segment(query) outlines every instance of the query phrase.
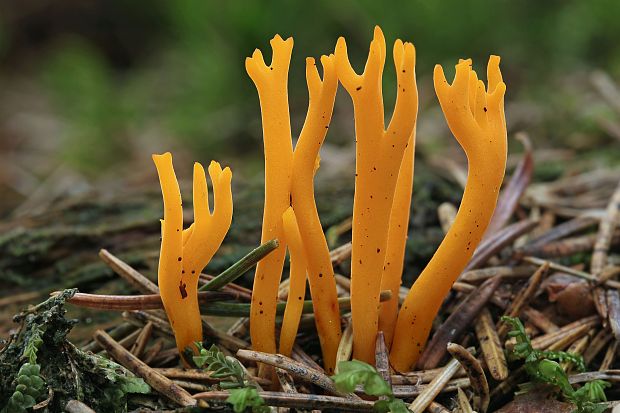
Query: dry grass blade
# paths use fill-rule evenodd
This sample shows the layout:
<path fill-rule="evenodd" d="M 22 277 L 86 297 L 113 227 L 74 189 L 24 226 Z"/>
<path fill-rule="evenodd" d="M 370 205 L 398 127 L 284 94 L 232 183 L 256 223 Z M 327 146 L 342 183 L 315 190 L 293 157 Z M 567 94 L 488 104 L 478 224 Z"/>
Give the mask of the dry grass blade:
<path fill-rule="evenodd" d="M 525 319 L 538 328 L 544 332 L 549 333 L 558 331 L 560 328 L 554 323 L 544 314 L 537 310 L 531 307 L 527 307 L 523 309 L 522 313 L 525 317 Z"/>
<path fill-rule="evenodd" d="M 391 386 L 391 374 L 389 360 L 389 356 L 383 333 L 382 331 L 378 331 L 376 339 L 375 352 L 375 366 L 377 370 L 385 381 Z"/>
<path fill-rule="evenodd" d="M 620 293 L 616 290 L 608 290 L 606 296 L 607 299 L 608 315 L 609 324 L 612 331 L 616 340 L 620 340 Z"/>
<path fill-rule="evenodd" d="M 82 293 L 77 293 L 67 301 L 72 304 L 83 307 L 117 311 L 138 310 L 163 309 L 163 304 L 159 294 L 139 295 L 106 295 Z M 233 298 L 230 293 L 224 292 L 202 292 L 198 294 L 200 303 L 206 303 L 213 300 L 228 299 Z M 52 293 L 57 294 L 58 292 Z"/>
<path fill-rule="evenodd" d="M 475 323 L 475 330 L 478 341 L 480 344 L 482 354 L 491 375 L 496 381 L 502 381 L 506 379 L 509 373 L 506 358 L 490 312 L 486 307 L 481 312 Z"/>
<path fill-rule="evenodd" d="M 339 397 L 297 393 L 293 394 L 278 392 L 270 392 L 265 391 L 259 392 L 259 396 L 270 406 L 295 408 L 299 409 L 310 410 L 316 409 L 355 412 L 366 412 L 373 411 L 374 403 L 369 401 L 349 399 Z M 229 393 L 225 391 L 210 391 L 193 395 L 197 399 L 211 401 L 219 401 L 223 402 L 229 397 Z"/>
<path fill-rule="evenodd" d="M 139 358 L 140 358 L 150 339 L 153 329 L 153 325 L 150 321 L 141 329 L 140 333 L 136 339 L 136 341 L 130 350 L 132 354 Z"/>
<path fill-rule="evenodd" d="M 439 364 L 446 353 L 446 347 L 448 343 L 457 339 L 470 325 L 480 312 L 502 281 L 499 277 L 494 277 L 486 281 L 479 287 L 468 295 L 458 306 L 434 334 L 432 339 L 426 347 L 418 363 L 418 365 L 425 369 L 435 368 Z"/>
<path fill-rule="evenodd" d="M 337 265 L 350 258 L 352 249 L 351 241 L 339 247 L 335 248 L 334 250 L 330 251 L 330 257 L 333 266 Z"/>
<path fill-rule="evenodd" d="M 169 379 L 154 370 L 121 346 L 112 338 L 108 334 L 101 330 L 97 330 L 94 335 L 95 338 L 114 360 L 128 369 L 136 375 L 143 378 L 145 382 L 164 396 L 176 403 L 184 407 L 192 406 L 196 405 L 196 400 L 186 391 L 175 384 Z"/>
<path fill-rule="evenodd" d="M 604 380 L 612 382 L 620 382 L 620 370 L 614 370 L 594 371 L 575 374 L 569 376 L 569 382 L 572 384 L 587 382 L 594 380 Z"/>
<path fill-rule="evenodd" d="M 549 262 L 549 266 L 551 270 L 560 271 L 589 281 L 598 282 L 597 278 L 592 275 L 592 274 L 569 267 L 560 264 L 535 257 L 528 256 L 521 259 L 524 261 L 536 265 L 541 265 L 546 262 Z M 611 288 L 620 289 L 620 282 L 613 280 L 608 280 L 603 283 L 607 286 Z"/>
<path fill-rule="evenodd" d="M 600 352 L 607 346 L 609 342 L 612 338 L 612 334 L 610 333 L 608 329 L 601 329 L 594 337 L 588 347 L 585 351 L 583 355 L 585 364 L 589 365 Z"/>
<path fill-rule="evenodd" d="M 444 234 L 448 232 L 454 221 L 456 217 L 457 212 L 457 208 L 453 204 L 448 202 L 443 202 L 445 203 L 440 204 L 437 211 L 440 225 Z"/>
<path fill-rule="evenodd" d="M 169 336 L 174 336 L 172 329 L 167 319 L 162 318 L 150 313 L 142 311 L 127 311 L 122 313 L 123 318 L 130 322 L 143 327 L 146 323 L 151 322 L 156 330 Z"/>
<path fill-rule="evenodd" d="M 531 240 L 519 250 L 526 255 L 533 255 L 535 250 L 554 241 L 567 237 L 567 236 L 587 229 L 593 226 L 598 222 L 596 219 L 589 217 L 578 217 L 553 227 L 548 231 L 536 238 Z"/>
<path fill-rule="evenodd" d="M 426 412 L 431 413 L 450 413 L 450 410 L 449 410 L 444 406 L 436 402 L 431 402 L 431 404 L 427 407 Z"/>
<path fill-rule="evenodd" d="M 332 394 L 343 397 L 358 397 L 353 395 L 348 395 L 337 390 L 334 383 L 330 377 L 319 371 L 308 367 L 301 363 L 280 354 L 271 354 L 248 350 L 238 350 L 237 357 L 245 360 L 249 360 L 262 363 L 288 371 L 292 376 L 306 382 L 314 384 L 322 388 Z"/>
<path fill-rule="evenodd" d="M 477 412 L 485 413 L 488 408 L 490 400 L 489 385 L 480 362 L 465 348 L 455 343 L 450 343 L 447 347 L 448 351 L 461 365 L 465 371 L 469 379 L 471 387 L 474 392 L 474 408 Z"/>
<path fill-rule="evenodd" d="M 566 350 L 569 353 L 577 355 L 583 355 L 583 354 L 591 340 L 594 337 L 596 329 L 592 329 L 587 334 L 576 341 Z M 561 363 L 562 367 L 566 372 L 570 372 L 574 364 L 568 361 L 567 362 Z"/>
<path fill-rule="evenodd" d="M 465 393 L 461 388 L 457 388 L 457 402 L 459 410 L 459 413 L 478 413 L 473 410 L 473 409 L 466 394 Z"/>
<path fill-rule="evenodd" d="M 597 314 L 592 316 L 586 317 L 561 327 L 558 331 L 540 336 L 532 339 L 532 346 L 536 349 L 544 349 L 549 347 L 555 343 L 561 340 L 568 335 L 570 335 L 576 331 L 585 332 L 601 323 Z"/>
<path fill-rule="evenodd" d="M 533 299 L 535 294 L 538 290 L 543 280 L 544 276 L 548 273 L 549 267 L 549 263 L 545 261 L 530 278 L 526 287 L 520 291 L 511 303 L 505 312 L 505 315 L 509 317 L 519 317 L 522 311 L 529 303 Z M 498 326 L 498 334 L 501 339 L 507 334 L 510 329 L 510 326 L 504 322 L 500 322 Z"/>
<path fill-rule="evenodd" d="M 551 351 L 559 351 L 567 349 L 567 347 L 583 338 L 584 336 L 588 336 L 589 332 L 592 330 L 590 326 L 585 325 L 578 327 L 564 335 L 560 337 L 561 338 L 546 348 Z"/>
<path fill-rule="evenodd" d="M 607 348 L 605 355 L 601 364 L 598 371 L 602 371 L 610 369 L 616 358 L 617 351 L 618 347 L 618 341 L 613 341 Z"/>
<path fill-rule="evenodd" d="M 620 223 L 620 183 L 619 183 L 610 200 L 606 210 L 604 218 L 600 222 L 596 241 L 591 261 L 591 273 L 596 276 L 600 274 L 607 264 L 608 253 L 609 249 L 615 229 Z"/>
<path fill-rule="evenodd" d="M 504 248 L 512 243 L 518 238 L 532 230 L 537 225 L 537 221 L 526 219 L 510 225 L 502 229 L 480 243 L 473 256 L 463 271 L 466 271 L 477 268 L 485 264 L 490 258 L 498 253 Z"/>
<path fill-rule="evenodd" d="M 336 367 L 335 371 L 338 373 L 338 366 L 340 362 L 349 360 L 352 354 L 352 342 L 353 338 L 352 331 L 352 323 L 349 321 L 348 325 L 344 330 L 342 334 L 340 342 L 338 348 L 336 358 Z"/>
<path fill-rule="evenodd" d="M 64 410 L 68 413 L 95 413 L 95 411 L 93 410 L 88 406 L 82 402 L 77 400 L 70 400 L 66 405 Z"/>
<path fill-rule="evenodd" d="M 503 228 L 510 219 L 516 208 L 519 201 L 532 179 L 534 163 L 532 151 L 532 146 L 527 133 L 520 132 L 515 136 L 523 145 L 525 151 L 522 158 L 517 166 L 504 190 L 500 194 L 495 211 L 487 228 L 484 238 L 487 238 L 496 233 Z"/>
<path fill-rule="evenodd" d="M 133 286 L 140 292 L 144 294 L 159 294 L 159 290 L 158 286 L 146 277 L 126 263 L 105 249 L 101 249 L 99 252 L 100 259 L 114 271 Z"/>
<path fill-rule="evenodd" d="M 452 359 L 448 363 L 436 377 L 426 386 L 409 406 L 409 410 L 415 413 L 422 413 L 441 391 L 454 375 L 460 368 L 460 364 L 456 359 Z"/>
<path fill-rule="evenodd" d="M 317 371 L 324 373 L 323 367 L 321 366 L 310 357 L 298 344 L 294 344 L 293 348 L 292 357 L 294 360 L 304 364 Z"/>
<path fill-rule="evenodd" d="M 465 272 L 459 277 L 459 281 L 471 283 L 476 283 L 481 282 L 493 277 L 499 277 L 509 279 L 515 278 L 517 279 L 531 276 L 531 266 L 520 266 L 516 267 L 508 266 L 498 266 L 472 270 Z"/>

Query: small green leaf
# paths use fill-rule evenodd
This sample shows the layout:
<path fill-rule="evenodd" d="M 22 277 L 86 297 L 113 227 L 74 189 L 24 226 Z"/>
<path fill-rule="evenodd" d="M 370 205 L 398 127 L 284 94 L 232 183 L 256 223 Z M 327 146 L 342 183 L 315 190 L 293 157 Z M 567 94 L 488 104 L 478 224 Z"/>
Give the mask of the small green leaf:
<path fill-rule="evenodd" d="M 392 394 L 392 391 L 388 383 L 378 374 L 372 374 L 367 377 L 364 386 L 364 390 L 366 394 L 376 396 L 387 396 Z"/>
<path fill-rule="evenodd" d="M 255 387 L 245 387 L 231 390 L 230 389 L 229 396 L 226 400 L 226 402 L 232 405 L 235 413 L 242 413 L 249 407 L 251 407 L 253 412 L 259 413 L 265 411 L 265 409 L 270 410 L 264 405 L 264 401 L 260 396 Z"/>

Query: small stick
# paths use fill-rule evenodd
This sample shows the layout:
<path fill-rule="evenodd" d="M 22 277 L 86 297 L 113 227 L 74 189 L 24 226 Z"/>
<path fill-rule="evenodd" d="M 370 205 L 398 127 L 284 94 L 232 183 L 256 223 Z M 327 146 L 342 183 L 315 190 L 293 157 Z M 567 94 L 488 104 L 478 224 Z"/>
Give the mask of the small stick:
<path fill-rule="evenodd" d="M 131 348 L 137 339 L 140 334 L 142 329 L 138 329 L 117 342 L 122 346 L 127 349 Z"/>
<path fill-rule="evenodd" d="M 315 370 L 320 371 L 318 372 L 324 373 L 323 367 L 316 363 L 298 344 L 294 344 L 293 348 L 292 357 L 294 360 L 304 364 Z"/>
<path fill-rule="evenodd" d="M 335 372 L 338 373 L 339 371 L 339 367 L 340 362 L 349 360 L 352 354 L 352 342 L 353 338 L 352 331 L 352 324 L 349 319 L 349 323 L 342 333 L 341 340 L 338 347 L 336 358 L 336 365 Z"/>
<path fill-rule="evenodd" d="M 586 365 L 589 365 L 600 352 L 607 346 L 608 342 L 612 339 L 613 335 L 610 333 L 608 329 L 602 329 L 593 337 L 592 341 L 588 347 L 585 351 L 583 355 L 584 361 Z"/>
<path fill-rule="evenodd" d="M 498 381 L 502 381 L 506 379 L 509 373 L 504 352 L 490 312 L 486 307 L 480 313 L 475 323 L 475 332 L 484 358 L 490 373 L 493 378 Z"/>
<path fill-rule="evenodd" d="M 532 255 L 534 251 L 542 246 L 589 228 L 595 225 L 598 220 L 590 217 L 578 217 L 553 227 L 547 232 L 536 238 L 531 240 L 520 249 L 525 254 Z"/>
<path fill-rule="evenodd" d="M 340 274 L 335 274 L 335 280 L 337 285 L 341 287 L 345 290 L 350 292 L 351 284 L 351 279 Z"/>
<path fill-rule="evenodd" d="M 285 370 L 280 368 L 276 368 L 275 370 L 282 390 L 286 393 L 298 393 L 293 380 L 292 376 Z"/>
<path fill-rule="evenodd" d="M 438 403 L 433 401 L 433 403 L 432 401 L 428 407 L 427 406 L 426 412 L 433 413 L 450 413 L 450 410 Z"/>
<path fill-rule="evenodd" d="M 174 379 L 176 380 L 172 380 L 172 382 L 182 388 L 189 390 L 201 392 L 208 391 L 210 390 L 210 387 L 206 385 L 187 381 L 182 380 L 178 380 Z"/>
<path fill-rule="evenodd" d="M 144 354 L 143 358 L 142 358 L 145 364 L 149 365 L 161 351 L 164 345 L 164 340 L 161 338 L 156 340 L 154 344 L 148 349 L 146 351 Z"/>
<path fill-rule="evenodd" d="M 428 344 L 418 362 L 419 366 L 425 369 L 435 368 L 444 356 L 446 352 L 446 347 L 449 342 L 454 341 L 459 337 L 477 316 L 480 311 L 486 304 L 501 282 L 501 278 L 491 278 L 483 283 L 480 287 L 470 293 L 458 306 L 446 320 L 437 330 Z"/>
<path fill-rule="evenodd" d="M 112 338 L 108 334 L 101 330 L 97 330 L 94 335 L 95 338 L 113 359 L 125 367 L 138 376 L 143 378 L 147 384 L 160 393 L 176 403 L 184 407 L 192 406 L 196 405 L 196 400 L 186 391 L 175 384 L 169 379 L 155 371 L 143 362 L 121 346 Z"/>
<path fill-rule="evenodd" d="M 168 321 L 153 314 L 142 311 L 127 311 L 122 313 L 123 318 L 130 322 L 138 323 L 142 326 L 149 322 L 149 321 L 153 323 L 154 328 L 160 332 L 165 334 L 169 336 L 174 336 L 173 332 Z"/>
<path fill-rule="evenodd" d="M 140 358 L 149 340 L 150 340 L 153 328 L 153 322 L 148 322 L 142 329 L 130 351 L 134 355 L 139 358 Z"/>
<path fill-rule="evenodd" d="M 615 229 L 620 223 L 620 183 L 619 183 L 608 203 L 605 214 L 599 225 L 599 229 L 591 260 L 591 272 L 594 276 L 598 276 L 607 264 L 608 254 L 609 249 Z"/>
<path fill-rule="evenodd" d="M 389 356 L 385 341 L 383 332 L 379 331 L 376 336 L 375 355 L 375 366 L 377 370 L 385 381 L 391 386 L 391 374 L 389 362 Z"/>
<path fill-rule="evenodd" d="M 544 349 L 548 347 L 576 329 L 585 327 L 586 331 L 600 323 L 600 318 L 596 315 L 586 317 L 561 327 L 558 331 L 537 337 L 532 340 L 532 346 L 536 349 Z"/>
<path fill-rule="evenodd" d="M 280 354 L 271 354 L 242 349 L 237 352 L 237 357 L 245 360 L 249 360 L 263 363 L 286 370 L 293 376 L 305 381 L 316 385 L 322 388 L 332 394 L 343 397 L 350 397 L 352 396 L 341 392 L 336 388 L 334 382 L 326 375 L 301 363 Z"/>
<path fill-rule="evenodd" d="M 459 408 L 459 413 L 475 413 L 470 404 L 467 396 L 464 391 L 460 388 L 458 388 L 457 391 L 457 401 Z"/>
<path fill-rule="evenodd" d="M 525 319 L 546 333 L 557 332 L 560 328 L 549 319 L 546 315 L 531 307 L 527 307 L 523 309 L 522 314 L 527 318 Z"/>
<path fill-rule="evenodd" d="M 396 374 L 392 375 L 391 380 L 394 385 L 418 385 L 428 383 L 443 371 L 443 367 L 438 368 L 427 370 L 412 371 L 404 374 Z M 461 368 L 452 378 L 460 378 L 465 377 L 465 373 Z"/>
<path fill-rule="evenodd" d="M 279 392 L 265 392 L 259 392 L 259 396 L 270 406 L 285 407 L 308 410 L 313 409 L 358 412 L 373 412 L 374 402 L 366 401 L 359 399 L 350 399 L 339 397 L 298 393 L 294 394 Z M 229 397 L 229 393 L 225 391 L 213 391 L 195 394 L 194 397 L 198 399 L 212 401 L 224 401 Z"/>
<path fill-rule="evenodd" d="M 606 294 L 608 311 L 608 318 L 610 327 L 615 337 L 616 341 L 620 340 L 620 295 L 619 291 L 615 290 L 607 290 Z"/>
<path fill-rule="evenodd" d="M 114 271 L 138 290 L 142 293 L 147 294 L 159 294 L 159 287 L 149 279 L 120 259 L 105 249 L 101 249 L 99 252 L 100 259 Z"/>
<path fill-rule="evenodd" d="M 474 269 L 483 265 L 493 256 L 500 252 L 505 247 L 509 245 L 515 240 L 530 231 L 536 226 L 538 222 L 532 220 L 526 219 L 510 225 L 500 230 L 480 243 L 473 256 L 463 271 Z"/>
<path fill-rule="evenodd" d="M 233 335 L 231 335 L 216 329 L 209 324 L 204 318 L 202 321 L 203 331 L 203 335 L 214 338 L 217 343 L 218 344 L 228 349 L 233 353 L 242 348 L 249 348 L 251 344 L 246 341 Z"/>
<path fill-rule="evenodd" d="M 426 386 L 409 406 L 408 408 L 414 413 L 422 413 L 426 408 L 435 398 L 460 368 L 460 364 L 456 359 L 452 359 L 432 381 Z"/>
<path fill-rule="evenodd" d="M 163 304 L 159 294 L 139 295 L 106 295 L 82 293 L 77 293 L 67 301 L 70 303 L 82 307 L 117 311 L 138 310 L 163 309 Z M 206 303 L 216 300 L 238 298 L 227 292 L 212 292 L 202 292 L 198 294 L 199 302 Z M 58 294 L 57 291 L 51 294 Z"/>
<path fill-rule="evenodd" d="M 478 412 L 485 413 L 488 408 L 490 400 L 489 387 L 485 374 L 479 361 L 465 348 L 455 343 L 448 343 L 447 348 L 448 352 L 458 361 L 465 371 L 469 379 L 471 387 L 474 392 L 474 407 Z"/>
<path fill-rule="evenodd" d="M 592 329 L 584 336 L 575 341 L 565 352 L 577 355 L 582 355 L 588 345 L 588 344 L 594 335 L 595 331 L 596 330 Z M 562 362 L 561 365 L 564 371 L 569 372 L 571 371 L 574 365 L 571 361 Z"/>
<path fill-rule="evenodd" d="M 352 229 L 352 216 L 347 218 L 343 222 L 339 223 L 328 228 L 325 233 L 326 241 L 331 249 L 336 243 L 340 235 Z"/>
<path fill-rule="evenodd" d="M 198 291 L 215 291 L 234 281 L 256 265 L 261 260 L 267 256 L 279 246 L 279 243 L 277 239 L 273 239 L 264 243 L 250 252 L 224 271 L 215 277 L 206 284 L 200 287 Z"/>
<path fill-rule="evenodd" d="M 64 410 L 68 413 L 97 413 L 93 410 L 88 406 L 82 402 L 77 400 L 70 400 L 66 405 Z"/>
<path fill-rule="evenodd" d="M 448 202 L 444 202 L 440 204 L 437 211 L 440 225 L 444 234 L 446 234 L 452 225 L 456 217 L 457 212 L 457 208 L 452 204 Z"/>
<path fill-rule="evenodd" d="M 600 371 L 604 371 L 609 369 L 611 367 L 615 360 L 617 352 L 618 345 L 618 341 L 614 341 L 608 347 L 605 354 L 604 358 L 599 368 Z"/>
<path fill-rule="evenodd" d="M 350 258 L 351 256 L 352 246 L 351 241 L 345 244 L 330 251 L 330 255 L 331 261 L 333 266 L 335 266 Z"/>
<path fill-rule="evenodd" d="M 227 330 L 226 334 L 235 337 L 242 337 L 246 335 L 249 331 L 249 318 L 241 317 Z"/>
<path fill-rule="evenodd" d="M 407 399 L 418 396 L 427 390 L 430 383 L 416 386 L 414 385 L 393 385 L 393 393 L 395 397 Z M 448 393 L 455 392 L 459 388 L 466 388 L 470 387 L 470 382 L 468 377 L 462 377 L 464 378 L 453 379 L 447 382 L 439 391 L 439 393 Z M 463 372 L 462 368 L 459 367 L 458 372 Z"/>
<path fill-rule="evenodd" d="M 596 282 L 598 279 L 591 274 L 586 272 L 574 269 L 560 264 L 535 257 L 528 256 L 521 259 L 524 261 L 536 265 L 541 265 L 545 262 L 549 262 L 549 268 L 556 271 L 564 272 L 568 274 L 572 275 L 591 281 Z M 613 280 L 607 280 L 604 284 L 611 288 L 620 289 L 620 282 Z"/>
<path fill-rule="evenodd" d="M 587 382 L 594 380 L 605 380 L 615 382 L 620 382 L 620 370 L 605 370 L 603 371 L 594 371 L 574 374 L 569 376 L 569 382 L 572 384 Z"/>
<path fill-rule="evenodd" d="M 506 266 L 499 266 L 497 267 L 489 267 L 487 268 L 470 270 L 461 274 L 459 281 L 471 283 L 476 283 L 481 282 L 493 277 L 510 278 L 522 278 L 531 276 L 531 266 L 525 266 L 514 267 Z"/>
<path fill-rule="evenodd" d="M 126 322 L 122 322 L 107 333 L 116 340 L 118 340 L 134 331 L 136 328 L 136 326 L 130 323 Z M 82 351 L 89 352 L 96 352 L 101 350 L 101 346 L 94 340 L 82 347 Z"/>
<path fill-rule="evenodd" d="M 591 330 L 591 326 L 583 325 L 560 337 L 561 338 L 546 348 L 547 350 L 554 351 L 558 351 L 563 350 L 573 343 L 581 338 Z"/>
<path fill-rule="evenodd" d="M 533 299 L 549 269 L 549 263 L 547 262 L 542 264 L 531 277 L 526 287 L 520 291 L 511 303 L 505 313 L 506 316 L 511 317 L 519 317 L 523 308 Z M 507 334 L 510 329 L 508 324 L 500 321 L 498 325 L 498 334 L 501 339 Z"/>

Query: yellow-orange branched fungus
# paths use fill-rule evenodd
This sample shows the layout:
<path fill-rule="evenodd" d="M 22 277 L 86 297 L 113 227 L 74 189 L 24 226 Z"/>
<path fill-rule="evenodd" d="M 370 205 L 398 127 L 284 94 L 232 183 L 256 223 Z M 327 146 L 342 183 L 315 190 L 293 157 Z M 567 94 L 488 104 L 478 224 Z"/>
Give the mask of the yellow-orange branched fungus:
<path fill-rule="evenodd" d="M 450 130 L 464 150 L 468 160 L 468 177 L 462 200 L 455 220 L 438 249 L 409 292 L 399 313 L 391 349 L 390 359 L 394 368 L 404 372 L 414 366 L 423 350 L 430 331 L 432 322 L 449 290 L 471 257 L 482 237 L 493 214 L 504 175 L 507 153 L 507 140 L 503 104 L 505 88 L 499 68 L 499 57 L 491 56 L 487 70 L 488 86 L 478 79 L 471 67 L 471 60 L 462 60 L 456 66 L 456 74 L 452 85 L 448 83 L 440 66 L 435 66 L 434 79 L 435 90 Z"/>
<path fill-rule="evenodd" d="M 382 272 L 384 266 L 388 241 L 388 230 L 395 188 L 403 155 L 416 125 L 418 99 L 415 75 L 415 50 L 413 44 L 396 40 L 393 49 L 393 54 L 398 86 L 396 102 L 393 115 L 387 130 L 385 129 L 382 90 L 382 76 L 385 59 L 385 39 L 380 29 L 376 27 L 363 75 L 356 74 L 349 62 L 345 40 L 340 37 L 336 47 L 336 62 L 339 79 L 353 100 L 355 120 L 356 148 L 356 169 L 352 237 L 351 294 L 354 357 L 374 364 L 375 342 L 378 325 L 380 306 L 379 298 Z"/>
<path fill-rule="evenodd" d="M 319 149 L 326 135 L 332 114 L 337 85 L 334 56 L 322 56 L 321 61 L 324 71 L 323 80 L 319 75 L 313 58 L 306 61 L 306 74 L 310 98 L 307 116 L 293 155 L 287 90 L 288 72 L 294 39 L 283 40 L 279 35 L 271 40 L 273 56 L 271 65 L 267 67 L 259 50 L 246 60 L 246 69 L 258 89 L 262 115 L 265 158 L 265 199 L 262 235 L 263 241 L 275 238 L 280 239 L 280 248 L 258 264 L 255 275 L 251 307 L 250 329 L 253 348 L 260 351 L 275 352 L 275 318 L 277 295 L 288 238 L 293 232 L 293 221 L 298 225 L 304 252 L 294 247 L 289 248 L 292 262 L 291 277 L 295 271 L 300 277 L 302 271 L 307 272 L 314 306 L 316 323 L 326 368 L 330 373 L 334 368 L 336 353 L 341 333 L 336 286 L 326 241 L 317 212 L 314 198 L 313 179 L 316 170 Z M 288 350 L 291 344 L 290 340 L 297 328 L 298 321 L 294 323 L 288 318 L 282 332 L 285 342 L 284 350 Z M 298 263 L 305 259 L 299 254 L 305 255 L 306 268 L 302 270 Z M 284 220 L 289 226 L 289 233 L 285 234 L 282 227 Z M 285 213 L 292 203 L 293 212 Z M 298 311 L 291 309 L 291 315 Z"/>
<path fill-rule="evenodd" d="M 162 238 L 158 274 L 158 282 L 164 307 L 175 335 L 176 343 L 181 355 L 186 347 L 194 348 L 193 343 L 202 341 L 202 325 L 198 301 L 197 288 L 199 275 L 209 262 L 221 244 L 230 226 L 233 208 L 231 186 L 232 172 L 227 166 L 223 171 L 218 162 L 211 162 L 208 169 L 214 192 L 214 212 L 210 212 L 206 177 L 204 169 L 200 163 L 194 163 L 193 195 L 194 223 L 187 229 L 183 231 L 183 218 L 181 194 L 173 167 L 172 154 L 167 153 L 160 155 L 152 155 L 159 175 L 164 203 L 164 218 L 162 222 Z"/>

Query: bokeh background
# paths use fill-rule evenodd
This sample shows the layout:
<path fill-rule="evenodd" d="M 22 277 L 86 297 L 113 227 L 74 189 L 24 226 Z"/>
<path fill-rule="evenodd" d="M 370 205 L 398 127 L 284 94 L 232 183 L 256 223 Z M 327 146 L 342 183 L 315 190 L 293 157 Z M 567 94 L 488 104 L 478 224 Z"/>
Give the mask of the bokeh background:
<path fill-rule="evenodd" d="M 433 93 L 430 75 L 434 64 L 443 64 L 450 73 L 457 58 L 472 57 L 479 73 L 483 73 L 489 53 L 502 55 L 502 66 L 508 86 L 508 119 L 511 131 L 526 130 L 539 150 L 547 149 L 564 160 L 579 157 L 606 163 L 618 161 L 620 128 L 613 79 L 620 79 L 620 2 L 613 0 L 486 1 L 482 0 L 429 2 L 414 0 L 390 3 L 351 0 L 303 2 L 273 1 L 269 2 L 193 0 L 130 2 L 119 0 L 7 0 L 0 2 L 0 215 L 13 214 L 16 208 L 37 207 L 42 192 L 59 196 L 88 189 L 102 179 L 125 181 L 155 174 L 150 162 L 151 152 L 172 150 L 182 159 L 206 161 L 216 158 L 234 166 L 236 174 L 254 176 L 262 167 L 260 113 L 255 89 L 244 69 L 244 58 L 259 46 L 269 58 L 268 40 L 275 34 L 294 36 L 295 46 L 290 76 L 290 98 L 294 132 L 300 129 L 307 103 L 303 58 L 331 52 L 339 35 L 346 36 L 355 66 L 361 70 L 374 24 L 381 25 L 390 44 L 397 36 L 415 42 L 421 102 L 418 141 L 418 157 L 432 156 L 456 145 L 447 132 Z M 352 158 L 353 128 L 349 97 L 341 89 L 327 145 L 340 157 Z M 393 71 L 388 57 L 385 82 L 388 115 L 393 102 Z M 191 161 L 180 167 L 182 174 L 191 170 Z M 520 146 L 511 144 L 514 153 Z"/>

